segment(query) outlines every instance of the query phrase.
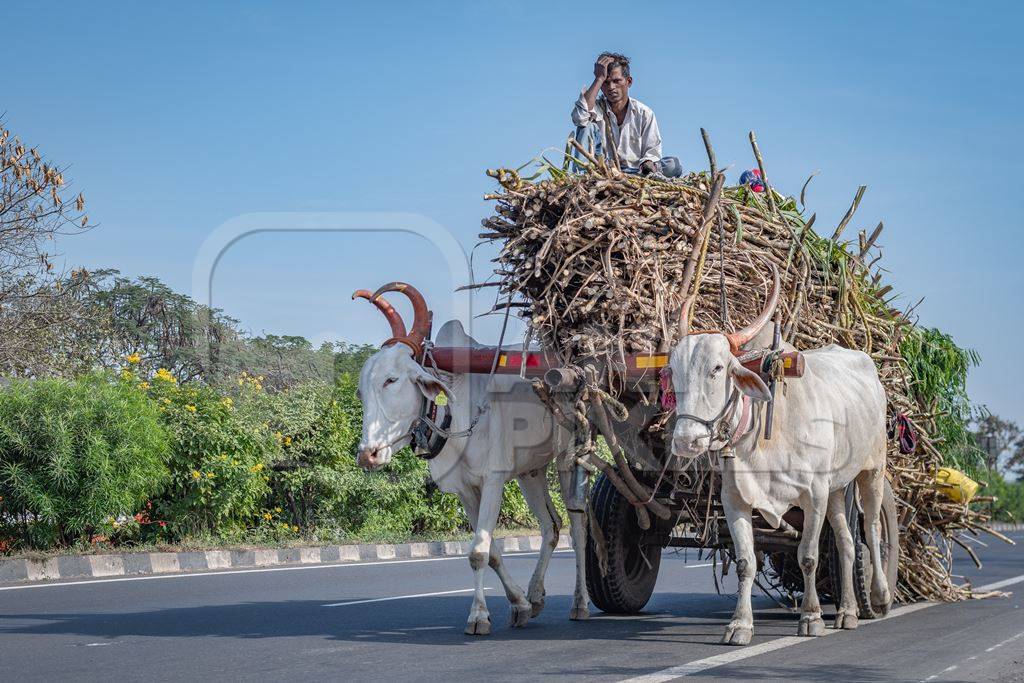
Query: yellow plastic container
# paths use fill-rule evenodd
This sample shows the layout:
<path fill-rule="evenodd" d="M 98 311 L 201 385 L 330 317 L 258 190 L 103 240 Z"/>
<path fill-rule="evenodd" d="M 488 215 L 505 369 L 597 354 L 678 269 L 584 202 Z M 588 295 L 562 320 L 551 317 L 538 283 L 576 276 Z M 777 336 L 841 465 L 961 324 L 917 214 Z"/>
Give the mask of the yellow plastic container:
<path fill-rule="evenodd" d="M 980 485 L 962 472 L 955 469 L 945 467 L 938 469 L 935 475 L 935 487 L 950 499 L 960 503 L 968 503 L 976 494 Z"/>

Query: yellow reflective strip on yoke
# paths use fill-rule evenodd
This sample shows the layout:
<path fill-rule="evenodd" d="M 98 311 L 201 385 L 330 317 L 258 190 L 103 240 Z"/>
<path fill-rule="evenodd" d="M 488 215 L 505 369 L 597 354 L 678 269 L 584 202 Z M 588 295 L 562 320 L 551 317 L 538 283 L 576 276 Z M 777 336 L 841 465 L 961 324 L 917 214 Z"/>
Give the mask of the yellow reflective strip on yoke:
<path fill-rule="evenodd" d="M 653 355 L 649 356 L 638 356 L 636 359 L 636 367 L 639 369 L 654 368 L 659 368 L 665 366 L 668 361 L 667 355 Z"/>
<path fill-rule="evenodd" d="M 505 367 L 507 363 L 507 357 L 504 353 L 499 356 L 499 360 L 498 364 L 503 367 Z"/>

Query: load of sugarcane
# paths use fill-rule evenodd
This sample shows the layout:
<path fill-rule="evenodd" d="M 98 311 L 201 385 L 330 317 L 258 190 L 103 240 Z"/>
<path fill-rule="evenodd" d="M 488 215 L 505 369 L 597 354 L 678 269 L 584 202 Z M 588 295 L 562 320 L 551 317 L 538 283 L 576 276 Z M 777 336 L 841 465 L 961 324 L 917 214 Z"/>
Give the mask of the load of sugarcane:
<path fill-rule="evenodd" d="M 802 350 L 834 343 L 866 352 L 875 360 L 888 397 L 890 418 L 902 417 L 918 436 L 915 450 L 904 454 L 892 438 L 887 472 L 898 502 L 901 533 L 898 600 L 959 600 L 976 594 L 951 576 L 952 544 L 960 545 L 978 562 L 964 536 L 982 531 L 998 536 L 984 511 L 947 495 L 935 484 L 935 472 L 952 457 L 935 421 L 951 417 L 939 400 L 949 389 L 920 378 L 922 358 L 909 356 L 923 343 L 911 318 L 886 301 L 891 290 L 876 263 L 882 254 L 876 244 L 883 225 L 850 241 L 842 240 L 866 189 L 861 186 L 846 214 L 830 233 L 818 233 L 802 210 L 807 182 L 797 198 L 784 196 L 771 186 L 753 132 L 749 137 L 760 175 L 757 188 L 746 185 L 727 187 L 705 132 L 710 170 L 676 180 L 623 174 L 612 162 L 593 156 L 570 140 L 566 151 L 576 148 L 572 170 L 540 160 L 542 173 L 526 178 L 510 168 L 488 172 L 503 188 L 486 199 L 496 200 L 496 213 L 483 221 L 482 239 L 498 242 L 496 311 L 516 310 L 527 325 L 526 336 L 583 379 L 572 401 L 556 401 L 538 381 L 534 386 L 567 427 L 589 420 L 607 440 L 617 468 L 596 455 L 590 438 L 578 439 L 585 457 L 576 459 L 593 471 L 603 470 L 638 509 L 643 527 L 648 513 L 663 517 L 669 512 L 654 499 L 653 492 L 629 472 L 627 449 L 618 444 L 611 423 L 624 416 L 614 369 L 627 354 L 665 353 L 676 339 L 676 318 L 684 301 L 692 296 L 691 328 L 729 331 L 749 323 L 762 309 L 773 269 L 780 273 L 782 289 L 777 316 L 783 340 Z M 968 361 L 946 381 L 962 383 Z M 642 400 L 657 406 L 657 394 Z"/>

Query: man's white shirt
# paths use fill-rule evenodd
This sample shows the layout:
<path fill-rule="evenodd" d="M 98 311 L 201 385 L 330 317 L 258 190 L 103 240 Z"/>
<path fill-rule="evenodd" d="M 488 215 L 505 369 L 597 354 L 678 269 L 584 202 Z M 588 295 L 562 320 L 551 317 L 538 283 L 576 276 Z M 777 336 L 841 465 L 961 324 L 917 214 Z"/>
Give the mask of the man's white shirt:
<path fill-rule="evenodd" d="M 604 137 L 606 124 L 611 126 L 611 136 L 615 143 L 620 161 L 623 166 L 638 167 L 644 161 L 658 162 L 662 157 L 662 141 L 655 115 L 651 108 L 633 98 L 629 98 L 625 117 L 621 127 L 609 105 L 607 109 L 607 122 L 601 107 L 603 96 L 599 99 L 594 109 L 589 109 L 582 92 L 571 113 L 572 122 L 577 126 L 586 126 L 593 122 L 597 124 Z"/>

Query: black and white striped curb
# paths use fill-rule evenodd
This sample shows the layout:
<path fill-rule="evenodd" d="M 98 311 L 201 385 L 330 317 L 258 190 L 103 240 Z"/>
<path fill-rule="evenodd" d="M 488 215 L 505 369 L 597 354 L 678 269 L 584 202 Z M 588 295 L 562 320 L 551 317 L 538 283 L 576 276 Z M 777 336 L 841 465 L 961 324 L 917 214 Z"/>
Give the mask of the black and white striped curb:
<path fill-rule="evenodd" d="M 236 550 L 211 550 L 172 553 L 167 552 L 57 556 L 44 559 L 0 559 L 0 584 L 91 578 L 150 575 L 290 565 L 307 565 L 349 563 L 386 560 L 465 556 L 469 551 L 470 541 L 436 541 L 396 544 L 370 544 Z M 535 551 L 540 549 L 542 540 L 539 535 L 496 538 L 505 553 Z M 989 528 L 1001 532 L 1024 530 L 1024 524 L 994 523 Z M 561 535 L 557 547 L 562 550 L 572 548 L 568 535 Z"/>
<path fill-rule="evenodd" d="M 294 565 L 353 563 L 369 561 L 465 556 L 469 551 L 471 541 L 437 541 L 396 544 L 371 544 L 237 550 L 222 550 L 57 556 L 44 559 L 0 559 L 0 583 L 34 582 L 71 579 L 150 575 L 202 571 Z M 496 538 L 505 553 L 535 551 L 540 549 L 542 541 L 540 535 Z M 561 534 L 557 548 L 562 549 L 571 548 L 569 537 Z"/>

